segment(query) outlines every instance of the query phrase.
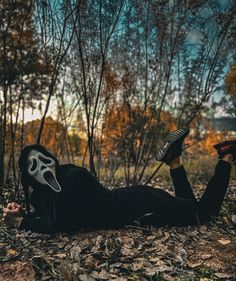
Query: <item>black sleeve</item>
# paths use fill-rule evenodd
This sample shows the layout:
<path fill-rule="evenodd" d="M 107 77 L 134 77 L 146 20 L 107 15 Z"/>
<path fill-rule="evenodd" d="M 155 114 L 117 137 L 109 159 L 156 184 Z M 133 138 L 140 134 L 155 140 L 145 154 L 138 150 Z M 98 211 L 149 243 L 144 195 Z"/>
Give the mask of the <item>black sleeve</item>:
<path fill-rule="evenodd" d="M 74 169 L 71 169 L 69 173 L 67 175 L 65 181 L 68 188 L 74 187 L 75 188 L 79 188 L 82 192 L 82 188 L 84 192 L 93 194 L 93 192 L 99 192 L 105 190 L 107 189 L 85 168 L 79 167 L 78 169 L 78 167 Z"/>
<path fill-rule="evenodd" d="M 55 225 L 50 225 L 48 224 L 48 220 L 45 218 L 35 217 L 27 216 L 25 217 L 24 217 L 20 225 L 19 229 L 22 230 L 30 231 L 34 232 L 51 234 L 54 233 L 58 232 L 58 227 Z"/>

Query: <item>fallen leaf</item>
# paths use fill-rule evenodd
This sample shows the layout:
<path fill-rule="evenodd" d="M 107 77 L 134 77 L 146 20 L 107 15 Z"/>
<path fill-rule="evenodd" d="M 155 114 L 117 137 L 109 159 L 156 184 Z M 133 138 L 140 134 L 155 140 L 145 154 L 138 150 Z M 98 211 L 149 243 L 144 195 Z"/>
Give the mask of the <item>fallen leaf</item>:
<path fill-rule="evenodd" d="M 74 260 L 79 260 L 80 258 L 81 249 L 79 245 L 72 247 L 70 251 L 70 258 Z"/>
<path fill-rule="evenodd" d="M 196 230 L 192 231 L 189 233 L 191 236 L 197 236 L 198 235 L 198 231 Z"/>
<path fill-rule="evenodd" d="M 229 240 L 219 239 L 221 240 L 218 240 L 219 243 L 223 245 L 227 245 L 231 243 L 231 241 Z"/>
<path fill-rule="evenodd" d="M 123 244 L 125 244 L 125 247 L 130 247 L 131 248 L 134 244 L 134 242 L 132 238 L 128 236 L 123 236 L 122 239 Z"/>
<path fill-rule="evenodd" d="M 155 235 L 151 235 L 146 238 L 147 241 L 151 241 L 156 239 L 156 236 Z"/>
<path fill-rule="evenodd" d="M 201 265 L 201 262 L 191 263 L 193 262 L 188 261 L 187 264 L 190 268 L 195 268 Z"/>
<path fill-rule="evenodd" d="M 35 272 L 31 264 L 31 263 L 23 261 L 18 261 L 14 262 L 8 262 L 0 265 L 0 281 L 27 281 L 29 280 L 34 281 L 35 279 Z"/>
<path fill-rule="evenodd" d="M 205 233 L 207 231 L 207 227 L 204 225 L 202 226 L 200 226 L 200 231 L 201 233 Z"/>
<path fill-rule="evenodd" d="M 97 279 L 105 280 L 109 280 L 110 279 L 110 275 L 108 274 L 106 270 L 102 269 L 98 276 L 100 277 Z"/>
<path fill-rule="evenodd" d="M 132 250 L 132 249 L 125 247 L 124 246 L 121 250 L 122 255 L 127 256 L 133 256 L 134 254 Z"/>
<path fill-rule="evenodd" d="M 161 261 L 159 257 L 148 257 L 148 260 L 153 263 L 156 263 Z"/>
<path fill-rule="evenodd" d="M 8 249 L 7 252 L 7 256 L 10 257 L 16 256 L 17 254 L 16 250 L 12 249 Z"/>
<path fill-rule="evenodd" d="M 143 262 L 134 262 L 132 265 L 132 269 L 133 271 L 137 271 L 143 268 Z"/>
<path fill-rule="evenodd" d="M 231 274 L 223 273 L 218 272 L 218 273 L 213 274 L 219 278 L 225 279 L 230 278 L 233 276 Z"/>
<path fill-rule="evenodd" d="M 109 268 L 118 268 L 122 266 L 122 263 L 118 262 L 112 264 L 111 265 L 110 263 Z"/>
<path fill-rule="evenodd" d="M 236 223 L 236 213 L 234 216 L 233 214 L 231 218 L 233 223 Z"/>
<path fill-rule="evenodd" d="M 83 281 L 95 281 L 95 279 L 91 277 L 86 274 L 83 274 L 79 275 L 80 280 Z"/>
<path fill-rule="evenodd" d="M 204 260 L 206 260 L 211 258 L 213 256 L 210 254 L 204 254 L 200 257 Z"/>
<path fill-rule="evenodd" d="M 155 275 L 156 274 L 156 270 L 153 268 L 151 268 L 147 267 L 146 269 L 145 267 L 145 272 L 147 276 L 151 277 Z"/>
<path fill-rule="evenodd" d="M 54 256 L 60 258 L 65 258 L 66 256 L 66 254 L 62 253 L 57 253 L 59 254 L 55 254 Z"/>
<path fill-rule="evenodd" d="M 223 263 L 220 261 L 216 259 L 207 259 L 209 260 L 205 260 L 204 265 L 205 266 L 209 268 L 213 271 L 219 271 L 223 269 L 224 267 Z"/>
<path fill-rule="evenodd" d="M 92 271 L 90 274 L 91 277 L 97 279 L 99 278 L 99 275 L 97 271 Z"/>

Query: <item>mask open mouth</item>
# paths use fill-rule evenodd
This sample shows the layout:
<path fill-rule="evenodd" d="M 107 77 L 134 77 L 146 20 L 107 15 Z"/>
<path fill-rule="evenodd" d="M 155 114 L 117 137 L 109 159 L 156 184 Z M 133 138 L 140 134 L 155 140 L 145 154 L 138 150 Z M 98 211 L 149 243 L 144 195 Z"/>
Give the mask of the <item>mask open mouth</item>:
<path fill-rule="evenodd" d="M 54 191 L 59 192 L 61 191 L 61 187 L 54 175 L 51 171 L 46 171 L 43 176 L 44 176 L 44 178 L 46 182 Z"/>

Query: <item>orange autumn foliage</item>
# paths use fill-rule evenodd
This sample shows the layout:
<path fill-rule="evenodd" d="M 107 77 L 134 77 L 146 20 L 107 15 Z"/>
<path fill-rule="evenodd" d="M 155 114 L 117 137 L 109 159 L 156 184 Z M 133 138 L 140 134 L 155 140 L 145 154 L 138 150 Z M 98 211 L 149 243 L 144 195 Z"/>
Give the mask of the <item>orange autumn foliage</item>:
<path fill-rule="evenodd" d="M 226 89 L 228 93 L 236 97 L 236 66 L 235 64 L 231 66 L 231 68 L 226 77 L 225 80 Z"/>
<path fill-rule="evenodd" d="M 66 144 L 67 133 L 62 123 L 56 121 L 51 117 L 46 117 L 43 132 L 42 134 L 41 145 L 45 146 L 47 149 L 57 156 L 59 155 L 63 155 L 67 149 Z M 33 144 L 36 142 L 40 124 L 41 120 L 38 119 L 33 121 L 29 122 L 25 125 L 25 145 L 28 145 Z"/>
<path fill-rule="evenodd" d="M 199 144 L 200 151 L 202 151 L 202 153 L 206 153 L 211 156 L 216 156 L 216 150 L 212 146 L 224 140 L 225 138 L 225 134 L 223 133 L 216 133 L 213 131 L 211 131 L 207 133 L 207 134 Z"/>
<path fill-rule="evenodd" d="M 121 156 L 125 153 L 132 154 L 134 156 L 140 148 L 142 146 L 147 148 L 154 136 L 153 149 L 153 153 L 156 149 L 158 142 L 162 140 L 162 136 L 169 130 L 173 130 L 176 128 L 174 119 L 169 112 L 161 112 L 160 121 L 157 126 L 157 118 L 158 114 L 154 109 L 150 107 L 145 110 L 138 106 L 131 106 L 126 104 L 126 105 L 113 106 L 106 114 L 104 123 L 103 138 L 103 152 L 102 150 L 103 157 L 106 157 L 110 154 Z"/>
<path fill-rule="evenodd" d="M 108 64 L 105 66 L 104 73 L 104 84 L 103 95 L 108 96 L 112 96 L 119 88 L 121 84 L 121 82 L 118 77 L 117 73 L 111 69 L 111 68 Z"/>

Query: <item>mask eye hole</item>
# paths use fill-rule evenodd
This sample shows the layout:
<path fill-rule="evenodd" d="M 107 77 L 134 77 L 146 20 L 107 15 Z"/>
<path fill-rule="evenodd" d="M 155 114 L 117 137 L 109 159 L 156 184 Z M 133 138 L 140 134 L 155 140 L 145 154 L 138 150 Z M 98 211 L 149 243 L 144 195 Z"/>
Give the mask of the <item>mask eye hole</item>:
<path fill-rule="evenodd" d="M 28 170 L 31 172 L 34 172 L 35 171 L 37 167 L 37 163 L 36 159 L 32 158 L 34 159 L 30 159 L 32 160 L 30 161 Z"/>
<path fill-rule="evenodd" d="M 37 167 L 37 162 L 34 158 L 33 160 L 33 165 L 32 163 L 31 171 L 34 171 Z"/>
<path fill-rule="evenodd" d="M 52 160 L 50 159 L 45 158 L 41 156 L 39 156 L 39 160 L 43 162 L 45 164 L 51 164 L 52 162 Z"/>

